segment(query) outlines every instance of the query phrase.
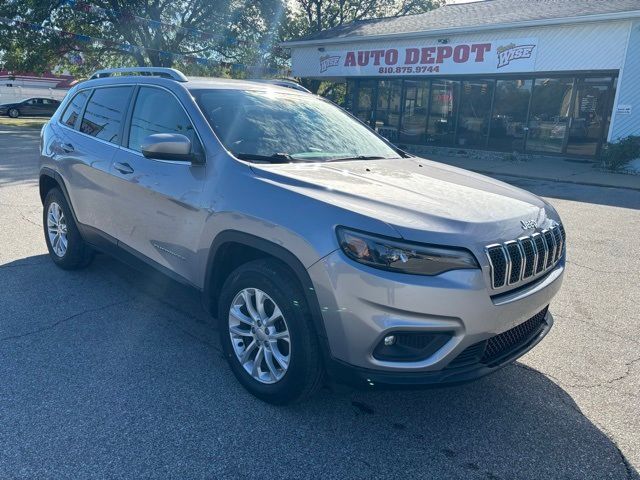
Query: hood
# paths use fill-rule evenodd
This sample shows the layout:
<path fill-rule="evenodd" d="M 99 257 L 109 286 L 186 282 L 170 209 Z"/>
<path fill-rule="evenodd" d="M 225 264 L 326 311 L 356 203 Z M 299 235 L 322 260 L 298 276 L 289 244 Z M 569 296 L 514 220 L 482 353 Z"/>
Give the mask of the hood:
<path fill-rule="evenodd" d="M 474 235 L 478 241 L 494 242 L 513 239 L 524 234 L 520 220 L 535 221 L 540 228 L 548 222 L 545 202 L 531 193 L 479 174 L 435 162 L 417 158 L 305 164 L 253 165 L 254 172 L 285 188 L 291 189 L 329 204 L 385 222 L 406 239 L 453 245 L 464 245 L 469 243 L 461 241 L 460 234 Z"/>

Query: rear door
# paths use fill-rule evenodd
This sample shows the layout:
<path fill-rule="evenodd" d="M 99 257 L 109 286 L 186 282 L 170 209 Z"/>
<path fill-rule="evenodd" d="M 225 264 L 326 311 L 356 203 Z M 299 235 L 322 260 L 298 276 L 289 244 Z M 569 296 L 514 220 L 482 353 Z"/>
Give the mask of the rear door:
<path fill-rule="evenodd" d="M 125 249 L 131 249 L 189 280 L 193 277 L 194 260 L 206 215 L 199 207 L 205 178 L 205 166 L 183 161 L 160 160 L 145 158 L 141 152 L 141 144 L 148 135 L 160 133 L 178 133 L 186 136 L 191 140 L 194 150 L 202 153 L 202 145 L 192 122 L 177 97 L 164 88 L 152 86 L 141 86 L 138 90 L 129 121 L 129 126 L 123 147 L 116 155 L 112 167 L 112 175 L 118 180 L 114 190 L 117 209 L 117 236 Z"/>
<path fill-rule="evenodd" d="M 58 147 L 61 156 L 67 159 L 61 165 L 73 207 L 79 222 L 96 229 L 111 236 L 115 236 L 114 217 L 118 214 L 114 209 L 114 179 L 109 172 L 114 155 L 121 142 L 125 117 L 133 90 L 133 86 L 96 87 L 93 91 L 81 92 L 70 104 L 61 117 L 60 127 L 64 132 Z M 83 108 L 79 106 L 88 96 L 88 100 Z"/>

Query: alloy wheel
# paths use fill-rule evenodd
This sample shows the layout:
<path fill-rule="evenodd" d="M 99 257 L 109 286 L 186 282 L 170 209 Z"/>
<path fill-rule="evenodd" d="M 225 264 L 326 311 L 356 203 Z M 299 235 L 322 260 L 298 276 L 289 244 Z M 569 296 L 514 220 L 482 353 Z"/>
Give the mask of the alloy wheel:
<path fill-rule="evenodd" d="M 289 330 L 283 314 L 279 307 L 271 297 L 261 290 L 254 288 L 245 288 L 238 293 L 231 304 L 228 317 L 228 327 L 232 345 L 236 357 L 247 373 L 260 383 L 272 384 L 277 382 L 283 378 L 289 366 L 291 357 L 291 344 Z"/>
<path fill-rule="evenodd" d="M 47 231 L 50 244 L 55 254 L 59 257 L 64 257 L 68 247 L 67 226 L 66 219 L 62 209 L 58 203 L 52 202 L 49 206 L 47 214 Z"/>

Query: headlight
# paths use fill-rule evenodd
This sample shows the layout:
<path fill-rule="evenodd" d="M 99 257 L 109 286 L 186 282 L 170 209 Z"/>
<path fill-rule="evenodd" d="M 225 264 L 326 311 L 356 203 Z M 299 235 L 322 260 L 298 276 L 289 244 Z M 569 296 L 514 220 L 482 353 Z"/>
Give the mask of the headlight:
<path fill-rule="evenodd" d="M 346 255 L 357 262 L 376 268 L 403 273 L 419 275 L 436 275 L 453 269 L 474 269 L 480 268 L 473 254 L 465 249 L 444 247 L 410 243 L 348 229 L 339 226 L 336 230 L 340 246 Z"/>

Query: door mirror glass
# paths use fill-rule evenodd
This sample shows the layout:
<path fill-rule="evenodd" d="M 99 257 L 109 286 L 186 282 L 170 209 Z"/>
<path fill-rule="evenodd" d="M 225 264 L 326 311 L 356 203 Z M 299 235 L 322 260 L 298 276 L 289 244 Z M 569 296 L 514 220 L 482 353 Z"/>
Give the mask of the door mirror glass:
<path fill-rule="evenodd" d="M 197 156 L 192 153 L 192 143 L 187 137 L 181 134 L 173 133 L 163 133 L 159 134 L 153 134 L 145 137 L 141 145 L 142 154 L 147 158 L 155 159 L 181 161 L 189 161 L 197 163 Z"/>

